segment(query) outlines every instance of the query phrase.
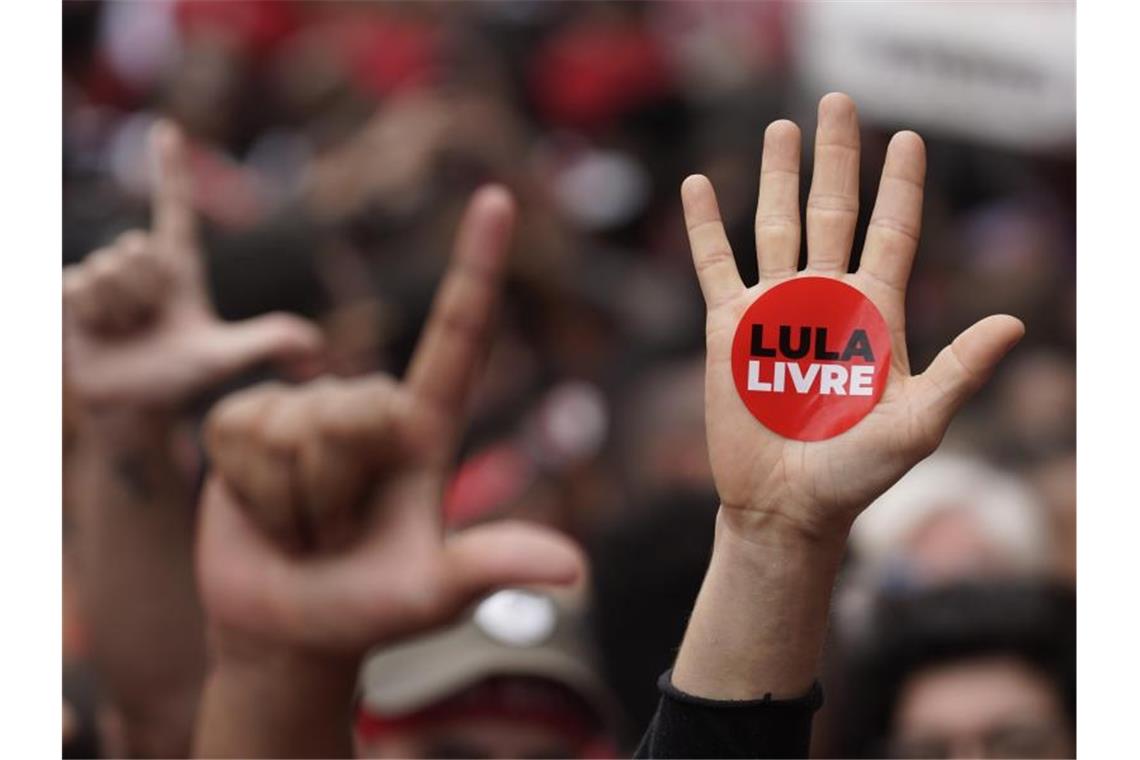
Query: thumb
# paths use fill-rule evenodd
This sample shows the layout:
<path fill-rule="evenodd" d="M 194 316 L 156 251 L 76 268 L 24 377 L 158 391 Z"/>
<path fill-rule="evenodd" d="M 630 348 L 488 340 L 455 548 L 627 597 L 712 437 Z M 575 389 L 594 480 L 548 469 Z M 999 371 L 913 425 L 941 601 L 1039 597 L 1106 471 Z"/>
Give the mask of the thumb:
<path fill-rule="evenodd" d="M 308 320 L 287 313 L 275 312 L 235 323 L 225 323 L 212 343 L 220 372 L 235 373 L 266 361 L 272 361 L 293 374 L 300 372 L 307 375 L 318 373 L 324 346 L 324 340 L 320 330 Z"/>
<path fill-rule="evenodd" d="M 994 315 L 979 321 L 967 329 L 938 354 L 926 371 L 919 376 L 924 388 L 921 408 L 928 409 L 937 419 L 940 430 L 944 430 L 962 405 L 985 384 L 1001 359 L 1021 340 L 1025 333 L 1025 325 L 1017 318 L 1007 315 Z"/>
<path fill-rule="evenodd" d="M 491 523 L 468 529 L 450 536 L 445 543 L 444 557 L 449 606 L 460 609 L 498 588 L 537 585 L 571 585 L 584 575 L 586 561 L 581 551 L 572 540 L 557 531 L 524 521 L 509 520 Z"/>

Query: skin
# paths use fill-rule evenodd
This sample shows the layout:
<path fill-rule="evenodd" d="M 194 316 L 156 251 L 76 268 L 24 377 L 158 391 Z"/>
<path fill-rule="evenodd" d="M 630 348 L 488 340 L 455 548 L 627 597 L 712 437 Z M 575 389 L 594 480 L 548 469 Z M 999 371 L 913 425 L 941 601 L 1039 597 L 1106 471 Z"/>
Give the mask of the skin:
<path fill-rule="evenodd" d="M 265 386 L 229 397 L 210 414 L 206 442 L 216 469 L 202 498 L 197 577 L 211 633 L 212 667 L 202 701 L 196 739 L 196 754 L 211 756 L 350 756 L 350 720 L 356 672 L 367 649 L 438 626 L 493 589 L 505 586 L 573 583 L 583 571 L 579 549 L 557 533 L 532 525 L 503 521 L 444 536 L 440 500 L 460 435 L 467 401 L 487 347 L 515 216 L 514 201 L 502 187 L 489 186 L 476 193 L 461 224 L 453 257 L 404 380 L 379 375 L 344 381 L 327 379 L 297 387 Z"/>
<path fill-rule="evenodd" d="M 196 750 L 208 756 L 347 756 L 351 751 L 349 728 L 354 675 L 366 648 L 439 625 L 488 590 L 505 585 L 571 583 L 581 574 L 581 556 L 565 539 L 534 527 L 499 522 L 445 538 L 440 523 L 440 496 L 479 358 L 487 349 L 489 320 L 498 292 L 514 205 L 503 189 L 478 192 L 460 229 L 454 257 L 406 379 L 400 382 L 385 377 L 253 390 L 227 399 L 210 417 L 208 444 L 217 469 L 204 495 L 198 559 L 199 583 L 212 634 L 213 665 L 201 706 Z M 681 190 L 698 274 L 708 307 L 706 421 L 712 469 L 722 503 L 713 558 L 673 673 L 677 688 L 712 699 L 802 695 L 816 675 L 832 585 L 850 523 L 865 506 L 936 446 L 952 416 L 1024 332 L 1013 317 L 989 317 L 965 332 L 921 375 L 911 376 L 904 339 L 903 297 L 918 234 L 924 160 L 921 140 L 906 132 L 892 140 L 860 270 L 846 275 L 857 207 L 858 131 L 852 103 L 843 95 L 830 95 L 821 102 L 815 178 L 808 213 L 809 273 L 844 279 L 874 301 L 892 329 L 894 365 L 882 400 L 871 414 L 839 438 L 808 444 L 781 439 L 753 420 L 735 393 L 728 366 L 731 337 L 742 312 L 765 289 L 797 275 L 799 129 L 780 121 L 767 131 L 757 224 L 761 282 L 747 290 L 736 271 L 711 186 L 703 176 L 687 179 Z"/>
<path fill-rule="evenodd" d="M 1016 659 L 1008 657 L 994 657 L 952 663 L 922 670 L 910 676 L 902 687 L 895 712 L 892 742 L 895 746 L 914 748 L 938 745 L 948 747 L 950 751 L 944 756 L 965 758 L 986 756 L 987 737 L 1029 734 L 1034 737 L 1030 743 L 1020 740 L 1021 753 L 1036 757 L 1072 757 L 1075 749 L 1065 709 L 1055 687 L 1047 677 Z"/>
<path fill-rule="evenodd" d="M 293 317 L 275 314 L 241 323 L 224 323 L 214 314 L 205 285 L 200 247 L 197 242 L 186 144 L 176 127 L 163 121 L 154 129 L 150 148 L 157 173 L 152 230 L 129 232 L 63 272 L 64 373 L 76 418 L 75 443 L 65 470 L 72 528 L 65 548 L 72 560 L 93 663 L 123 725 L 125 752 L 141 756 L 179 756 L 188 753 L 206 656 L 193 573 L 194 479 L 175 454 L 185 406 L 194 396 L 236 372 L 267 359 L 295 361 L 313 357 L 321 349 L 320 335 L 312 325 Z"/>
<path fill-rule="evenodd" d="M 212 307 L 205 279 L 203 252 L 198 242 L 189 152 L 183 136 L 173 124 L 161 121 L 151 133 L 150 152 L 157 175 L 153 201 L 153 230 L 124 232 L 111 246 L 92 252 L 81 264 L 66 268 L 63 276 L 65 373 L 70 387 L 90 411 L 130 409 L 154 414 L 176 409 L 189 398 L 240 371 L 269 359 L 290 365 L 314 358 L 323 347 L 320 332 L 306 320 L 278 312 L 235 323 L 221 321 Z"/>
<path fill-rule="evenodd" d="M 925 157 L 923 141 L 914 132 L 900 132 L 890 141 L 859 270 L 847 272 L 858 211 L 859 131 L 854 103 L 844 94 L 832 93 L 821 99 L 815 142 L 815 169 L 807 206 L 807 268 L 797 272 L 801 230 L 799 204 L 800 130 L 790 121 L 776 121 L 765 132 L 755 229 L 760 277 L 757 286 L 745 287 L 736 268 L 710 182 L 700 175 L 687 178 L 681 191 L 694 262 L 707 306 L 706 425 L 712 471 L 721 501 L 713 557 L 673 671 L 674 686 L 695 695 L 724 699 L 798 696 L 806 692 L 817 674 L 832 587 L 851 523 L 866 506 L 938 446 L 955 412 L 988 379 L 999 359 L 1025 334 L 1021 321 L 1007 315 L 988 316 L 962 333 L 920 374 L 912 374 L 905 341 L 904 298 L 920 230 Z M 892 335 L 892 366 L 882 399 L 860 423 L 834 438 L 816 442 L 791 441 L 769 431 L 747 412 L 733 384 L 730 363 L 732 337 L 744 310 L 768 288 L 800 276 L 834 277 L 861 291 L 882 313 Z"/>

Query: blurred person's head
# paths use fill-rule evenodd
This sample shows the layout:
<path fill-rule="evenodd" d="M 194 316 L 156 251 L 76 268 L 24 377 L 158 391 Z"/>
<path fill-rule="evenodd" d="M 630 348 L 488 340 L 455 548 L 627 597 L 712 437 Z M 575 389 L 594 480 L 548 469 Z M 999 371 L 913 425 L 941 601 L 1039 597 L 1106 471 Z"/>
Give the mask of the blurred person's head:
<path fill-rule="evenodd" d="M 355 729 L 357 756 L 380 758 L 554 758 L 614 756 L 609 732 L 613 706 L 593 664 L 593 654 L 582 619 L 584 599 L 579 593 L 508 589 L 485 598 L 456 625 L 405 643 L 375 651 L 367 659 L 360 675 L 360 698 Z"/>
<path fill-rule="evenodd" d="M 1053 543 L 1053 573 L 1058 579 L 1075 584 L 1076 578 L 1076 536 L 1077 522 L 1076 499 L 1076 452 L 1070 450 L 1048 458 L 1036 464 L 1028 473 L 1031 482 L 1044 503 L 1052 525 Z"/>
<path fill-rule="evenodd" d="M 1044 569 L 1049 555 L 1049 525 L 1044 509 L 1031 489 L 1015 475 L 995 468 L 982 461 L 942 451 L 919 464 L 876 501 L 856 521 L 852 530 L 852 547 L 862 570 L 876 587 L 900 587 L 929 585 L 961 578 L 1035 574 Z"/>
<path fill-rule="evenodd" d="M 944 758 L 957 757 L 1072 757 L 1075 751 L 1075 599 L 1070 591 L 1046 585 L 1018 582 L 957 584 L 910 594 L 889 595 L 879 602 L 872 627 L 848 664 L 843 715 L 847 725 L 845 751 L 852 756 Z"/>
<path fill-rule="evenodd" d="M 964 268 L 955 275 L 950 301 L 961 316 L 1003 311 L 1021 316 L 1032 324 L 1038 334 L 1062 328 L 1065 320 L 1058 294 L 1070 291 L 1075 247 L 1075 234 L 1063 207 L 1049 196 L 1015 196 L 980 206 L 962 218 L 960 228 L 962 252 L 960 257 Z"/>
<path fill-rule="evenodd" d="M 1002 443 L 1003 455 L 1012 462 L 1036 459 L 1072 450 L 1075 446 L 1076 420 L 1076 369 L 1074 357 L 1050 350 L 1039 349 L 1014 355 L 998 377 L 994 409 L 996 418 L 994 426 Z"/>
<path fill-rule="evenodd" d="M 589 543 L 592 586 L 592 622 L 605 677 L 620 701 L 623 715 L 629 720 L 622 726 L 623 747 L 633 749 L 652 717 L 660 697 L 656 684 L 660 675 L 673 663 L 710 559 L 718 501 L 711 483 L 703 488 L 675 487 L 625 509 Z"/>
<path fill-rule="evenodd" d="M 704 401 L 705 366 L 703 357 L 651 365 L 635 378 L 624 407 L 621 452 L 630 490 L 636 498 L 649 498 L 676 491 L 712 491 L 712 475 L 705 436 Z"/>

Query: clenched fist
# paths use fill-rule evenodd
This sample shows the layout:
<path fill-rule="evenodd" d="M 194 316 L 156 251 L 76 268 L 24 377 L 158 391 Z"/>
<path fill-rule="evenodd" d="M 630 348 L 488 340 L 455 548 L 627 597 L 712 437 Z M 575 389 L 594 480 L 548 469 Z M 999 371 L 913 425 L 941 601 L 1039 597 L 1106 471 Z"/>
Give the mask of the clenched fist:
<path fill-rule="evenodd" d="M 317 329 L 305 320 L 287 314 L 272 314 L 238 323 L 222 322 L 213 310 L 207 290 L 192 201 L 191 177 L 185 140 L 173 124 L 162 121 L 152 130 L 150 148 L 157 173 L 153 203 L 153 228 L 150 232 L 134 231 L 121 235 L 112 245 L 92 253 L 81 263 L 64 270 L 64 367 L 68 383 L 80 401 L 94 408 L 127 407 L 147 410 L 172 408 L 230 375 L 265 360 L 308 361 L 319 354 L 323 342 Z"/>
<path fill-rule="evenodd" d="M 580 554 L 568 540 L 539 527 L 503 522 L 445 537 L 441 517 L 441 495 L 463 423 L 466 402 L 487 343 L 514 218 L 513 201 L 503 189 L 491 187 L 477 193 L 462 222 L 453 259 L 404 382 L 381 376 L 343 381 L 324 379 L 299 387 L 263 386 L 229 397 L 214 410 L 207 424 L 207 445 L 215 470 L 203 497 L 198 569 L 203 600 L 214 629 L 302 650 L 358 656 L 371 646 L 439 624 L 490 589 L 504 585 L 571 582 L 580 574 Z"/>

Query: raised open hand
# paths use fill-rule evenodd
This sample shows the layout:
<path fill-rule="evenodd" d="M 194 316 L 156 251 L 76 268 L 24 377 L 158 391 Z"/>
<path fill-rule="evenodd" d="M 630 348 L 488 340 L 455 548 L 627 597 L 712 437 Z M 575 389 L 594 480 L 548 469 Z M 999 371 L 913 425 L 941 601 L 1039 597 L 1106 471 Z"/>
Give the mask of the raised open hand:
<path fill-rule="evenodd" d="M 848 97 L 834 92 L 821 99 L 815 145 L 815 167 L 807 208 L 807 268 L 798 272 L 801 226 L 799 207 L 800 132 L 796 124 L 781 120 L 770 125 L 765 135 L 755 227 L 760 277 L 758 285 L 746 289 L 736 268 L 710 182 L 703 176 L 688 177 L 681 190 L 693 258 L 707 306 L 706 424 L 711 463 L 727 526 L 764 530 L 775 524 L 813 535 L 843 533 L 860 511 L 939 444 L 955 412 L 983 384 L 1003 355 L 1023 336 L 1021 321 L 1006 315 L 989 316 L 966 330 L 940 353 L 925 372 L 912 376 L 905 339 L 904 299 L 919 236 L 925 167 L 924 144 L 914 132 L 899 132 L 890 142 L 858 272 L 847 272 L 858 211 L 859 129 L 854 105 Z M 892 358 L 887 384 L 879 403 L 855 426 L 831 439 L 808 442 L 787 439 L 767 429 L 748 412 L 734 384 L 730 360 L 734 333 L 745 310 L 766 290 L 787 280 L 806 276 L 836 278 L 859 290 L 876 305 L 890 329 Z"/>
<path fill-rule="evenodd" d="M 268 359 L 288 362 L 309 359 L 321 351 L 322 339 L 317 329 L 305 320 L 287 314 L 271 314 L 237 323 L 225 323 L 214 313 L 207 290 L 192 203 L 190 170 L 185 140 L 173 124 L 160 121 L 151 134 L 150 148 L 157 175 L 153 203 L 153 227 L 150 232 L 133 231 L 122 234 L 113 245 L 95 252 L 64 272 L 64 364 L 68 382 L 80 399 L 95 407 L 171 408 L 231 374 Z"/>
<path fill-rule="evenodd" d="M 450 461 L 462 430 L 465 407 L 481 359 L 486 351 L 515 213 L 512 199 L 502 188 L 490 187 L 477 192 L 460 227 L 453 258 L 404 382 L 381 376 L 348 381 L 322 380 L 296 388 L 265 386 L 229 397 L 214 410 L 207 425 L 207 444 L 216 469 L 203 498 L 198 564 L 201 594 L 214 627 L 304 650 L 358 657 L 366 648 L 443 622 L 486 591 L 504 585 L 572 582 L 581 572 L 579 553 L 569 541 L 548 530 L 517 523 L 497 523 L 445 537 L 440 502 Z"/>

